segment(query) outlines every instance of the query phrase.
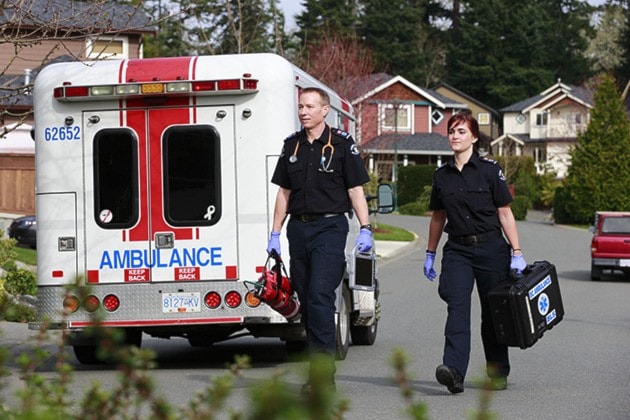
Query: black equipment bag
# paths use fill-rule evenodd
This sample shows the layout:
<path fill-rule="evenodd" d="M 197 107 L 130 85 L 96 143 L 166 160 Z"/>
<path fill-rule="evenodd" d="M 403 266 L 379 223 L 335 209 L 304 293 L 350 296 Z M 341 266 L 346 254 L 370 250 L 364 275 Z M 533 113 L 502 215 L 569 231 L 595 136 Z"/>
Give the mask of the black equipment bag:
<path fill-rule="evenodd" d="M 564 310 L 555 266 L 547 261 L 537 261 L 526 267 L 520 275 L 512 273 L 510 279 L 497 285 L 488 295 L 492 318 L 498 342 L 506 345 L 525 349 L 534 345 L 543 334 L 561 321 L 564 315 Z"/>

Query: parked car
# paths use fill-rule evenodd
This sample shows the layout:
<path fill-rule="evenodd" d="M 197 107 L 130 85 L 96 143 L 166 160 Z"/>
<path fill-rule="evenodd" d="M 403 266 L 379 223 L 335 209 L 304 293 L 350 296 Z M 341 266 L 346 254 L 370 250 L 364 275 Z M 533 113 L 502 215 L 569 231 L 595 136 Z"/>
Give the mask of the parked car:
<path fill-rule="evenodd" d="M 17 218 L 12 222 L 8 229 L 8 236 L 17 240 L 18 244 L 26 245 L 34 249 L 36 248 L 36 218 L 33 214 L 29 216 L 26 216 Z"/>
<path fill-rule="evenodd" d="M 594 223 L 590 230 L 594 233 L 591 244 L 591 254 L 592 258 L 591 267 L 591 280 L 600 280 L 604 270 L 617 270 L 622 271 L 626 274 L 630 274 L 630 212 L 596 212 Z"/>

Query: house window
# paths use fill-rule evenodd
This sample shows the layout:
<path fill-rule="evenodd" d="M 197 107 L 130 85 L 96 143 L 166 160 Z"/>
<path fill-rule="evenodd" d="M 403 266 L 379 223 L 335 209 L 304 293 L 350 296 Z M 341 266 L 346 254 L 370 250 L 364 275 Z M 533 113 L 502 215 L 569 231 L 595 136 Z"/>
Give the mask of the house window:
<path fill-rule="evenodd" d="M 490 114 L 488 113 L 479 113 L 477 118 L 479 125 L 489 125 L 490 123 Z"/>
<path fill-rule="evenodd" d="M 411 131 L 411 105 L 396 104 L 398 105 L 388 104 L 383 108 L 382 117 L 382 128 L 389 130 L 396 130 Z"/>
<path fill-rule="evenodd" d="M 129 49 L 128 40 L 123 37 L 99 37 L 101 38 L 88 40 L 87 51 L 87 57 L 90 59 L 114 59 L 129 58 L 128 53 Z"/>
<path fill-rule="evenodd" d="M 547 125 L 548 121 L 548 114 L 547 112 L 543 112 L 543 113 L 536 114 L 536 125 L 539 126 Z"/>
<path fill-rule="evenodd" d="M 579 113 L 569 113 L 565 115 L 565 122 L 568 124 L 581 124 L 582 120 L 582 115 Z"/>
<path fill-rule="evenodd" d="M 444 115 L 438 110 L 434 110 L 431 115 L 431 119 L 433 124 L 436 125 L 440 123 L 444 118 Z"/>
<path fill-rule="evenodd" d="M 519 124 L 523 124 L 526 120 L 526 119 L 525 115 L 521 113 L 522 114 L 518 114 L 516 118 L 516 122 Z"/>

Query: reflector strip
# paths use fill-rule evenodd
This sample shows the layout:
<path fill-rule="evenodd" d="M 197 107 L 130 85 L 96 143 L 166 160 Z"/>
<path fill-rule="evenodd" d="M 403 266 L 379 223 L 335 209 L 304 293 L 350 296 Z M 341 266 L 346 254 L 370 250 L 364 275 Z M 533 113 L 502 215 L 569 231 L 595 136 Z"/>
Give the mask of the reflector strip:
<path fill-rule="evenodd" d="M 243 317 L 222 317 L 220 318 L 185 319 L 152 320 L 138 320 L 134 321 L 130 320 L 112 321 L 103 321 L 98 325 L 107 326 L 129 327 L 138 326 L 149 326 L 172 325 L 208 324 L 225 323 L 243 323 Z M 68 322 L 69 328 L 89 327 L 95 325 L 91 322 L 83 321 L 72 321 Z"/>

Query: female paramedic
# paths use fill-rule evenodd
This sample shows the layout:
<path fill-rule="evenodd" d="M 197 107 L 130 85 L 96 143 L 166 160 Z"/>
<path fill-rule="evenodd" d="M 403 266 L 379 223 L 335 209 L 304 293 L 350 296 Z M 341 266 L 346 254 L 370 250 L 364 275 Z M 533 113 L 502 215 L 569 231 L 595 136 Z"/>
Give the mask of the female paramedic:
<path fill-rule="evenodd" d="M 510 369 L 507 346 L 497 343 L 487 296 L 493 287 L 507 278 L 511 269 L 521 271 L 527 266 L 520 248 L 515 220 L 509 204 L 512 200 L 501 167 L 494 161 L 479 156 L 476 149 L 479 136 L 478 122 L 470 115 L 461 113 L 451 117 L 447 124 L 449 145 L 454 152 L 453 158 L 435 171 L 429 208 L 432 210 L 424 271 L 425 276 L 432 281 L 438 276 L 433 267 L 438 244 L 443 231 L 448 234 L 448 241 L 444 244 L 438 290 L 439 295 L 447 304 L 443 364 L 436 368 L 436 380 L 454 394 L 464 392 L 464 380 L 469 362 L 471 339 L 471 296 L 475 280 L 481 304 L 481 333 L 490 387 L 498 390 L 507 389 L 507 379 Z"/>

